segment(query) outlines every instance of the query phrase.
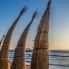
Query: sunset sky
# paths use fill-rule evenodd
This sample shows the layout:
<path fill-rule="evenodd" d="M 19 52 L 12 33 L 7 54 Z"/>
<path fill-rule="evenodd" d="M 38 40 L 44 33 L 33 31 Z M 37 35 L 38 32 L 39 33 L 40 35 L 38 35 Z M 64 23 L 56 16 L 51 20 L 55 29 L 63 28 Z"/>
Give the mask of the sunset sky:
<path fill-rule="evenodd" d="M 20 11 L 21 8 L 25 6 L 27 7 L 27 10 L 23 16 L 22 14 L 21 20 L 20 18 L 19 22 L 16 27 L 13 33 L 12 38 L 10 45 L 11 48 L 15 48 L 18 40 L 20 37 L 20 36 L 24 29 L 30 21 L 32 17 L 32 14 L 37 10 L 38 13 L 35 19 L 34 20 L 29 32 L 26 44 L 26 47 L 31 48 L 34 46 L 34 40 L 37 30 L 39 24 L 42 16 L 47 6 L 47 4 L 48 0 L 0 0 L 0 39 L 1 39 L 3 35 L 7 33 L 8 30 L 18 15 Z M 69 0 L 52 0 L 51 9 L 51 13 L 50 20 L 49 25 L 50 23 L 49 30 L 49 49 L 56 49 L 60 50 L 58 49 L 63 50 L 69 50 Z"/>

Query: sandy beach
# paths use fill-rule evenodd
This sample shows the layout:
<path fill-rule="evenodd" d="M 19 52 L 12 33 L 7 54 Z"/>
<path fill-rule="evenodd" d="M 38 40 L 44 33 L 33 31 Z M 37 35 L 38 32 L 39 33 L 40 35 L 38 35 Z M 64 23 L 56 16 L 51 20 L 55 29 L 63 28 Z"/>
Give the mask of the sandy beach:
<path fill-rule="evenodd" d="M 26 69 L 30 69 L 30 65 L 26 65 Z"/>

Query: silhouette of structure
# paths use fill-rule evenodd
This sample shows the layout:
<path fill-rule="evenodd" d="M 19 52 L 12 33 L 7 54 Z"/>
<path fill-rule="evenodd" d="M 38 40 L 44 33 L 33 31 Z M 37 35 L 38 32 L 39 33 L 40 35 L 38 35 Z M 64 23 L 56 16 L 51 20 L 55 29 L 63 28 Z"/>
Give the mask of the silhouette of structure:
<path fill-rule="evenodd" d="M 48 53 L 48 36 L 49 26 L 50 12 L 50 8 L 51 0 L 49 0 L 47 7 L 43 16 L 42 17 L 40 24 L 38 28 L 38 31 L 35 39 L 33 52 L 31 64 L 31 69 L 49 69 L 49 62 L 48 58 L 49 60 Z"/>
<path fill-rule="evenodd" d="M 25 69 L 25 55 L 24 57 L 25 53 L 25 48 L 26 40 L 28 33 L 28 32 L 33 21 L 36 16 L 36 11 L 33 15 L 32 19 L 23 32 L 17 44 L 17 46 L 15 50 L 14 59 L 12 64 L 11 69 Z"/>
<path fill-rule="evenodd" d="M 8 58 L 9 49 L 9 45 L 10 43 L 12 34 L 19 20 L 22 15 L 26 10 L 26 8 L 24 7 L 17 18 L 16 19 L 8 31 L 3 43 L 0 54 L 0 66 L 1 68 L 0 69 L 9 69 Z"/>

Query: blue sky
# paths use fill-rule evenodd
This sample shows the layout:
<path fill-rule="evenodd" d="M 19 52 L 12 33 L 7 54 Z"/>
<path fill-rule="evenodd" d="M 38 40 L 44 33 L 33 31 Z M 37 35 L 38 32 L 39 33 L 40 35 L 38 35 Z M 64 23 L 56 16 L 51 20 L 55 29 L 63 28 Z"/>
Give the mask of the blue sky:
<path fill-rule="evenodd" d="M 34 40 L 37 30 L 37 28 L 40 22 L 41 16 L 43 15 L 45 8 L 46 10 L 48 0 L 0 0 L 0 40 L 5 33 L 6 35 L 6 33 L 11 25 L 12 25 L 13 21 L 15 20 L 19 13 L 21 8 L 24 6 L 27 6 L 28 9 L 27 10 L 24 15 L 23 15 L 19 21 L 19 22 L 16 27 L 12 36 L 12 38 L 10 46 L 11 48 L 15 48 L 16 46 L 16 44 L 20 36 L 24 29 L 27 25 L 31 19 L 33 13 L 37 10 L 38 14 L 36 18 L 34 20 L 29 32 L 26 44 L 26 47 L 33 47 Z M 69 0 L 52 0 L 51 9 L 50 23 L 48 24 L 50 24 L 49 29 L 49 48 L 52 49 L 69 49 Z"/>

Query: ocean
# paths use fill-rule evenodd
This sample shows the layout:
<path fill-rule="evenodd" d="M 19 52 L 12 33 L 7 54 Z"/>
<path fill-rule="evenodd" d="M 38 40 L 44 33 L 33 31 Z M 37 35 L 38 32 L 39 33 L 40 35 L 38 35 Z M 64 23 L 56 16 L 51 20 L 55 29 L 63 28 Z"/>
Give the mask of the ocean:
<path fill-rule="evenodd" d="M 64 51 L 60 50 L 50 50 L 49 53 L 49 68 L 52 69 L 69 69 L 69 51 L 66 51 L 62 50 Z M 25 54 L 25 61 L 27 65 L 30 65 L 31 60 L 32 56 L 32 50 L 28 49 L 26 49 Z M 9 58 L 11 62 L 12 62 L 14 55 L 14 50 L 10 50 L 9 54 Z"/>

